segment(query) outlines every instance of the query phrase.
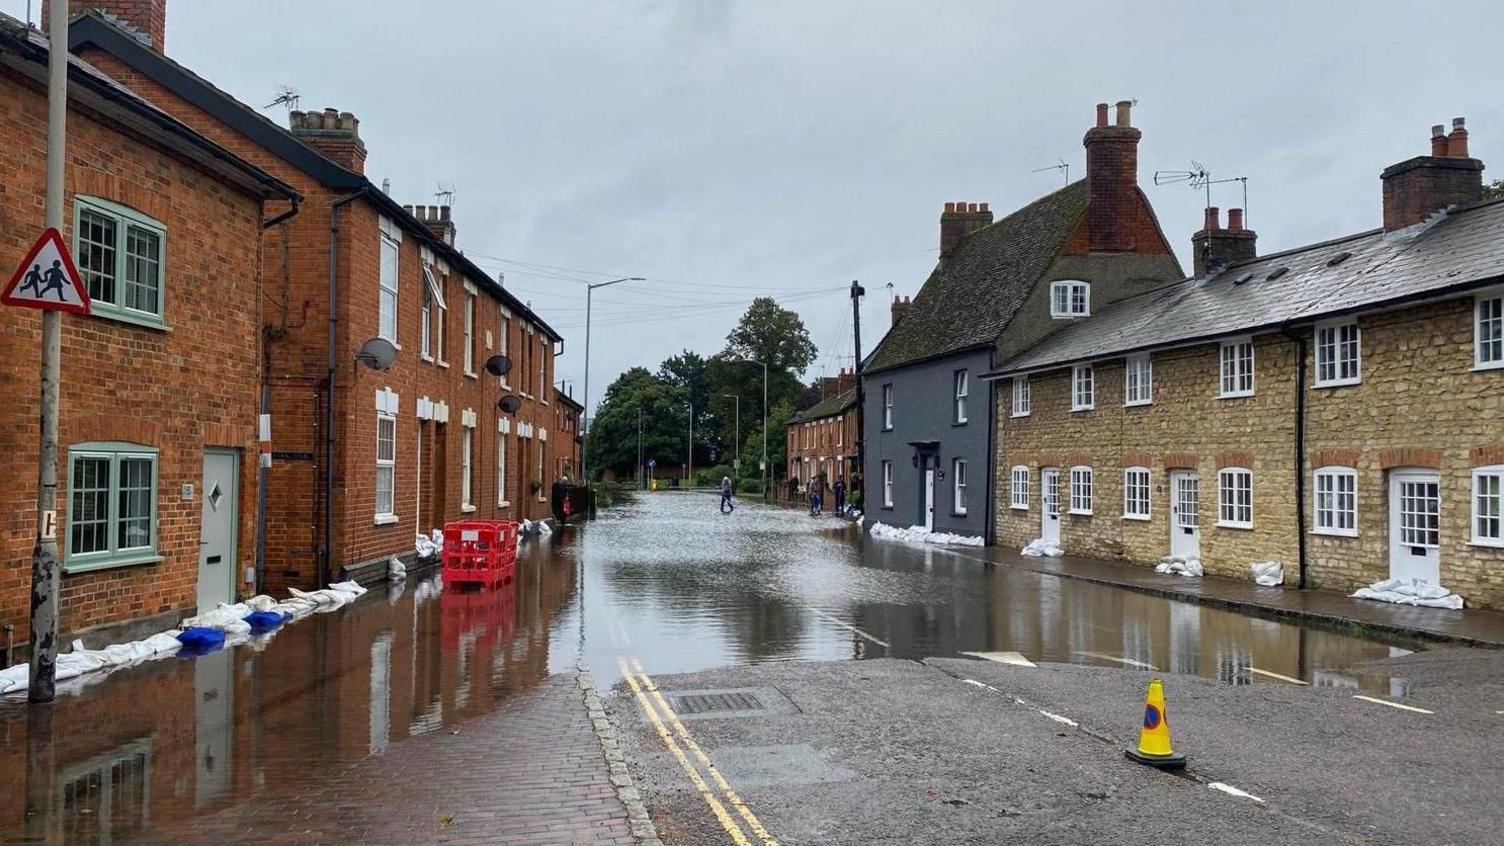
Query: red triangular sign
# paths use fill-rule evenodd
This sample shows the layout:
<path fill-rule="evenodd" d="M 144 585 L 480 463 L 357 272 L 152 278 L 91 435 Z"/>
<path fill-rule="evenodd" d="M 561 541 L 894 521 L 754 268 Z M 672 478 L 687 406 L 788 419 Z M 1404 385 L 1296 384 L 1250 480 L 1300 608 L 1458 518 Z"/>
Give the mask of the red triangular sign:
<path fill-rule="evenodd" d="M 57 310 L 86 315 L 90 313 L 91 300 L 59 230 L 50 227 L 42 235 L 10 280 L 0 297 L 0 302 L 9 305 L 49 310 Z"/>

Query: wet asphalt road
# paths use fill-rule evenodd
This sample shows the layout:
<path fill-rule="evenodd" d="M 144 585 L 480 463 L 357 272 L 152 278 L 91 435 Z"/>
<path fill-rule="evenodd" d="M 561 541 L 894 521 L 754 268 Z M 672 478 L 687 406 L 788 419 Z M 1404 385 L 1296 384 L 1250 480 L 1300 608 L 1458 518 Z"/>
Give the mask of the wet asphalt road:
<path fill-rule="evenodd" d="M 619 681 L 623 658 L 657 676 L 706 670 L 729 672 L 754 665 L 775 670 L 786 662 L 963 656 L 967 652 L 1016 652 L 1027 659 L 1129 671 L 1144 665 L 1200 677 L 1226 689 L 1288 685 L 1281 677 L 1395 698 L 1408 694 L 1405 673 L 1362 666 L 1367 662 L 1410 653 L 1406 644 L 1366 640 L 978 562 L 948 551 L 866 539 L 849 523 L 751 503 L 721 516 L 712 494 L 648 494 L 602 512 L 597 522 L 524 543 L 515 582 L 485 593 L 440 590 L 431 574 L 376 588 L 352 606 L 297 622 L 270 636 L 198 659 L 170 658 L 62 684 L 46 744 L 27 722 L 25 705 L 13 698 L 0 703 L 0 841 L 60 843 L 151 842 L 154 826 L 188 821 L 254 800 L 272 787 L 291 782 L 311 784 L 423 734 L 457 730 L 585 659 L 604 689 Z M 43 748 L 50 779 L 40 814 L 28 823 L 25 812 L 26 770 Z"/>

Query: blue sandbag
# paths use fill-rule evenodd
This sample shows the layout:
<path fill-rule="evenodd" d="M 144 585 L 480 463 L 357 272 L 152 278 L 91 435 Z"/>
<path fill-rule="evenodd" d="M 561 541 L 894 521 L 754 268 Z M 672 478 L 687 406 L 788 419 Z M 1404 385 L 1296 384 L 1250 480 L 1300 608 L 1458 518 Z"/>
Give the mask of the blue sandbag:
<path fill-rule="evenodd" d="M 208 652 L 223 646 L 225 639 L 225 633 L 221 630 L 204 627 L 190 627 L 181 631 L 177 637 L 183 645 L 183 650 L 198 653 Z"/>
<path fill-rule="evenodd" d="M 260 632 L 268 631 L 279 627 L 284 621 L 283 615 L 277 612 L 269 611 L 258 611 L 250 614 L 244 618 L 244 622 L 250 625 L 253 631 Z"/>

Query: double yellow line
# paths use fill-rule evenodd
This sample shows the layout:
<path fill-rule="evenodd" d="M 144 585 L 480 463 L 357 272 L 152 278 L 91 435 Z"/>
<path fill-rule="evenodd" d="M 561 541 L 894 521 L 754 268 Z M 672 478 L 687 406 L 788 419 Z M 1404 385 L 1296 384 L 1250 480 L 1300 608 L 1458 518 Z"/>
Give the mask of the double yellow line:
<path fill-rule="evenodd" d="M 736 818 L 726 808 L 727 803 L 735 810 L 752 834 L 762 846 L 779 846 L 778 841 L 772 836 L 722 775 L 682 723 L 638 660 L 632 658 L 635 674 L 626 659 L 618 657 L 620 670 L 637 699 L 642 709 L 669 750 L 736 846 L 755 846 Z M 687 749 L 706 771 L 719 790 L 720 796 L 709 785 L 683 749 Z"/>

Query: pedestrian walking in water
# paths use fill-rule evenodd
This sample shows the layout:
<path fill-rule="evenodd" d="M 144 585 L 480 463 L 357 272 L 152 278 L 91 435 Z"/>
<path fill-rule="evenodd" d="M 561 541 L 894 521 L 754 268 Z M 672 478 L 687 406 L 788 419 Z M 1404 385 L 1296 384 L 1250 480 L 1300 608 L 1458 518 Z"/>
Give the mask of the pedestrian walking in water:
<path fill-rule="evenodd" d="M 734 511 L 733 492 L 733 487 L 731 479 L 727 476 L 723 476 L 720 486 L 721 499 L 720 502 L 720 509 L 722 513 L 729 513 Z"/>
<path fill-rule="evenodd" d="M 833 491 L 835 510 L 835 514 L 840 516 L 845 514 L 845 501 L 846 489 L 844 480 L 838 479 L 833 486 Z"/>

